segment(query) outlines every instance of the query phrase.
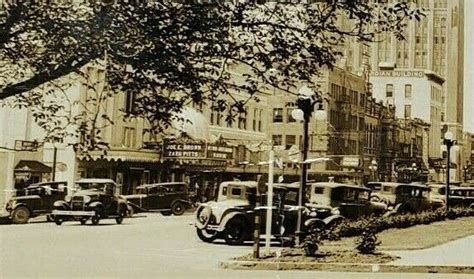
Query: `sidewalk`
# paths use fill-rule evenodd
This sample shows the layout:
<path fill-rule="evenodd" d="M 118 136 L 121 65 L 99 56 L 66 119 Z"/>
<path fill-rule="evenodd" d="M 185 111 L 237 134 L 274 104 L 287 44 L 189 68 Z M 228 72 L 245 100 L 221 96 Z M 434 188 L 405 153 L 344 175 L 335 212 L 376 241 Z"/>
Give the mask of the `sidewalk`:
<path fill-rule="evenodd" d="M 459 266 L 469 266 L 474 267 L 474 235 L 472 235 L 467 237 L 452 241 L 441 245 L 426 249 L 405 251 L 386 251 L 389 254 L 398 256 L 402 258 L 391 263 L 391 264 L 404 265 L 445 265 L 450 266 L 454 265 Z"/>

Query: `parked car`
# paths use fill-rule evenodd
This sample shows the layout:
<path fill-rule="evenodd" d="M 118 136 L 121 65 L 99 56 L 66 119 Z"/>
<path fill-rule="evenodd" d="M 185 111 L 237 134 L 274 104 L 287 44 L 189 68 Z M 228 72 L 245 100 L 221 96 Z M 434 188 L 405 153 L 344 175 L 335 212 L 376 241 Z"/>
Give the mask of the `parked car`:
<path fill-rule="evenodd" d="M 170 215 L 171 213 L 175 215 L 182 215 L 187 207 L 191 207 L 191 202 L 189 198 L 187 184 L 182 182 L 169 182 L 167 183 L 148 184 L 137 187 L 137 194 L 131 195 L 124 195 L 130 208 L 131 208 L 133 212 L 158 211 L 165 215 Z"/>
<path fill-rule="evenodd" d="M 72 221 L 77 220 L 83 225 L 91 218 L 92 224 L 97 225 L 101 219 L 108 218 L 115 218 L 117 224 L 121 224 L 127 212 L 127 204 L 126 200 L 120 197 L 117 192 L 117 185 L 112 179 L 101 179 L 91 178 L 89 179 L 82 179 L 76 182 L 77 189 L 73 195 L 67 196 L 65 200 L 59 200 L 54 203 L 54 209 L 52 213 L 54 220 L 57 225 L 61 225 L 65 221 Z"/>
<path fill-rule="evenodd" d="M 64 199 L 67 194 L 67 183 L 63 181 L 58 182 L 46 182 L 33 184 L 25 188 L 25 195 L 12 197 L 6 204 L 5 208 L 11 221 L 16 224 L 26 224 L 30 218 L 42 215 L 47 215 L 48 220 L 52 222 L 52 217 L 49 215 L 52 213 L 54 206 L 54 202 L 59 199 Z"/>
<path fill-rule="evenodd" d="M 450 189 L 450 194 L 449 196 L 450 206 L 458 206 L 469 207 L 474 208 L 474 187 L 453 187 L 451 188 Z"/>
<path fill-rule="evenodd" d="M 432 202 L 436 202 L 444 204 L 445 202 L 446 189 L 446 185 L 445 184 L 441 184 L 438 183 L 434 184 L 429 184 L 427 185 L 431 190 L 429 194 L 430 199 Z"/>
<path fill-rule="evenodd" d="M 321 226 L 331 226 L 343 218 L 349 218 L 354 219 L 363 216 L 374 214 L 384 214 L 387 210 L 387 205 L 380 202 L 371 201 L 371 189 L 354 185 L 331 182 L 319 182 L 317 183 L 312 183 L 309 190 L 309 200 L 306 206 L 310 211 L 309 215 L 317 218 L 316 220 L 308 221 L 307 226 L 310 226 L 309 222 L 315 222 L 319 220 L 317 224 Z"/>
<path fill-rule="evenodd" d="M 396 212 L 403 213 L 407 212 L 412 213 L 442 207 L 443 203 L 436 200 L 431 200 L 429 195 L 431 190 L 429 187 L 419 184 L 410 184 L 387 182 L 381 182 L 380 190 L 374 192 L 371 197 L 371 201 L 382 202 L 386 204 Z"/>
<path fill-rule="evenodd" d="M 196 220 L 195 224 L 198 237 L 203 241 L 207 242 L 211 242 L 219 238 L 223 238 L 227 244 L 234 245 L 242 244 L 246 240 L 251 240 L 255 226 L 255 215 L 265 207 L 257 208 L 257 182 L 253 181 L 228 181 L 220 184 L 217 200 L 202 204 L 198 208 L 196 212 Z M 281 240 L 286 240 L 290 239 L 294 236 L 296 227 L 296 219 L 299 208 L 295 205 L 297 201 L 297 189 L 294 184 L 280 184 L 274 184 L 274 195 L 273 204 L 274 208 L 272 218 L 272 235 Z M 263 213 L 260 225 L 262 233 L 265 229 L 265 220 Z M 262 200 L 267 201 L 264 195 Z"/>

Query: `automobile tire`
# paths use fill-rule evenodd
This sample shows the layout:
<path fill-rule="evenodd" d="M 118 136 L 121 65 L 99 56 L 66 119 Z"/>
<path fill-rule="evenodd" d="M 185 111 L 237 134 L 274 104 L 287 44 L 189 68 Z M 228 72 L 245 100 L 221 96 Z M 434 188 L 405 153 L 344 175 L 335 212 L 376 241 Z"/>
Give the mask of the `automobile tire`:
<path fill-rule="evenodd" d="M 174 215 L 179 216 L 183 214 L 185 210 L 185 207 L 183 203 L 179 201 L 175 202 L 174 202 L 171 208 L 171 211 Z"/>
<path fill-rule="evenodd" d="M 15 224 L 27 224 L 30 217 L 30 211 L 27 207 L 21 206 L 20 206 L 13 211 L 12 216 L 12 222 Z"/>
<path fill-rule="evenodd" d="M 60 216 L 56 215 L 54 218 L 54 221 L 56 225 L 61 225 L 63 222 L 63 218 Z"/>
<path fill-rule="evenodd" d="M 218 231 L 210 232 L 208 230 L 196 228 L 196 231 L 199 238 L 201 240 L 204 242 L 209 243 L 213 242 L 218 236 Z"/>
<path fill-rule="evenodd" d="M 226 225 L 224 232 L 224 238 L 227 244 L 230 245 L 242 245 L 245 240 L 247 235 L 246 230 L 247 225 L 246 227 L 245 221 L 240 218 L 234 218 L 229 221 Z"/>
<path fill-rule="evenodd" d="M 160 213 L 164 216 L 169 216 L 173 213 L 170 211 L 163 211 Z"/>
<path fill-rule="evenodd" d="M 80 220 L 80 224 L 83 225 L 85 225 L 88 219 L 89 218 L 81 218 Z"/>
<path fill-rule="evenodd" d="M 93 225 L 98 225 L 100 221 L 100 215 L 98 211 L 96 211 L 94 216 L 91 217 L 91 221 Z"/>
<path fill-rule="evenodd" d="M 122 224 L 123 220 L 127 213 L 126 214 L 126 210 L 120 212 L 118 217 L 115 218 L 117 224 Z"/>

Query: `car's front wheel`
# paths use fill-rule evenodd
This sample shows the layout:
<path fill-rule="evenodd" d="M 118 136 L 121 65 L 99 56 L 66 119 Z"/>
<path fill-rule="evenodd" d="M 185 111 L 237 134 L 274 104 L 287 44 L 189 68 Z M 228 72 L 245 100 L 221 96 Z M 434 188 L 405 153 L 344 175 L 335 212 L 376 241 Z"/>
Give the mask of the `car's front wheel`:
<path fill-rule="evenodd" d="M 232 245 L 240 245 L 245 241 L 247 234 L 245 221 L 239 218 L 234 218 L 236 219 L 232 219 L 228 222 L 224 231 L 224 238 L 227 244 Z"/>
<path fill-rule="evenodd" d="M 93 225 L 98 225 L 100 221 L 100 213 L 97 211 L 96 211 L 94 216 L 91 217 L 91 221 Z"/>
<path fill-rule="evenodd" d="M 57 225 L 61 225 L 63 222 L 64 221 L 62 217 L 61 216 L 55 215 L 54 220 L 55 224 Z"/>
<path fill-rule="evenodd" d="M 12 222 L 15 224 L 26 224 L 28 221 L 30 217 L 30 213 L 29 209 L 23 206 L 20 206 L 13 211 L 12 216 Z"/>
<path fill-rule="evenodd" d="M 183 214 L 185 210 L 185 207 L 183 203 L 179 201 L 178 201 L 172 204 L 171 211 L 174 215 L 178 216 Z"/>
<path fill-rule="evenodd" d="M 126 215 L 126 210 L 124 210 L 120 212 L 118 217 L 115 218 L 117 219 L 115 219 L 117 224 L 122 224 L 123 220 Z"/>
<path fill-rule="evenodd" d="M 210 243 L 214 241 L 218 236 L 218 232 L 216 231 L 208 231 L 210 230 L 196 228 L 196 231 L 199 238 L 201 240 L 204 242 Z"/>

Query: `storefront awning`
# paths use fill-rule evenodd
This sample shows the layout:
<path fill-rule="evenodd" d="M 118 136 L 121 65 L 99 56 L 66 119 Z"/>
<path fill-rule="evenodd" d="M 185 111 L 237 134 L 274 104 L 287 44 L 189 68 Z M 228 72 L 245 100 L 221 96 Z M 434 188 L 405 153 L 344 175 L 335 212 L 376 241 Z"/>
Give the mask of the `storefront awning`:
<path fill-rule="evenodd" d="M 43 162 L 28 160 L 21 160 L 16 166 L 14 170 L 15 172 L 19 172 L 40 173 L 48 173 L 52 172 L 52 168 L 42 163 Z"/>

